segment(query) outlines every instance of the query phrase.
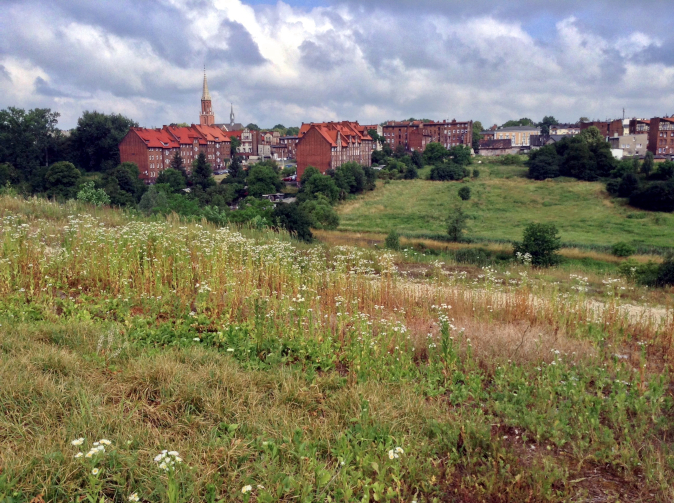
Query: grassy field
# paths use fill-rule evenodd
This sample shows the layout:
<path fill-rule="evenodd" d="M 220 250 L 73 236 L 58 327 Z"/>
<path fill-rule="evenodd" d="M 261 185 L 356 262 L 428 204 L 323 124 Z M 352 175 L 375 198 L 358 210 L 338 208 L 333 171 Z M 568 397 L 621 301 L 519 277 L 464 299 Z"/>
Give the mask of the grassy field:
<path fill-rule="evenodd" d="M 674 500 L 674 400 L 669 368 L 674 355 L 672 310 L 625 302 L 632 285 L 606 277 L 603 292 L 592 292 L 583 276 L 570 276 L 575 287 L 562 291 L 554 278 L 519 265 L 503 271 L 460 268 L 450 263 L 409 261 L 407 255 L 352 247 L 300 244 L 283 234 L 182 223 L 177 218 L 149 221 L 114 210 L 1 196 L 0 209 L 0 502 L 223 502 L 227 501 L 531 502 L 593 501 L 668 502 Z"/>
<path fill-rule="evenodd" d="M 553 223 L 559 228 L 563 242 L 584 245 L 610 245 L 622 241 L 648 246 L 674 247 L 674 215 L 646 212 L 626 206 L 622 200 L 611 199 L 605 191 L 602 183 L 591 183 L 560 179 L 553 181 L 534 181 L 523 178 L 526 168 L 484 164 L 471 166 L 480 169 L 480 177 L 475 180 L 460 182 L 432 182 L 427 180 L 380 182 L 376 190 L 342 204 L 338 208 L 341 230 L 365 232 L 388 232 L 393 229 L 411 235 L 445 234 L 445 221 L 452 208 L 461 201 L 456 193 L 461 186 L 468 185 L 472 191 L 472 199 L 461 204 L 470 216 L 468 236 L 490 240 L 520 240 L 523 229 L 528 222 Z"/>

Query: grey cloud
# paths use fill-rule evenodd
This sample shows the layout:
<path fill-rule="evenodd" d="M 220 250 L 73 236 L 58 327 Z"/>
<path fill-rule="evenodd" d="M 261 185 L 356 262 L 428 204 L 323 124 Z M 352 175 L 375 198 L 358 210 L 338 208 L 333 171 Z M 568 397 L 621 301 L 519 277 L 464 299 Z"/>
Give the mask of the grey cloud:
<path fill-rule="evenodd" d="M 41 77 L 37 77 L 35 81 L 35 86 L 37 94 L 44 96 L 53 97 L 72 97 L 72 95 L 68 93 L 63 92 L 53 87 L 45 80 Z"/>
<path fill-rule="evenodd" d="M 206 55 L 206 61 L 222 61 L 235 62 L 244 66 L 261 64 L 267 61 L 261 54 L 258 46 L 244 26 L 237 22 L 226 20 L 221 23 L 221 30 L 220 34 L 223 38 L 223 45 L 227 45 L 227 49 L 208 49 Z"/>
<path fill-rule="evenodd" d="M 0 65 L 0 79 L 4 80 L 11 81 L 11 76 L 5 67 L 6 66 Z"/>

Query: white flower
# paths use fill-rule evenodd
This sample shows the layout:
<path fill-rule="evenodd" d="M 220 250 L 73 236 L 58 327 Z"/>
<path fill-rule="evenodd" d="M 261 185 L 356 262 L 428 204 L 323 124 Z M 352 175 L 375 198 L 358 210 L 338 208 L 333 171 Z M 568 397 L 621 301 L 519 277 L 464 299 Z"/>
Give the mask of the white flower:
<path fill-rule="evenodd" d="M 139 497 L 137 493 L 132 493 L 128 498 L 129 501 L 134 502 L 139 502 Z"/>
<path fill-rule="evenodd" d="M 243 494 L 245 494 L 253 490 L 251 485 L 246 485 L 242 487 L 241 492 Z"/>
<path fill-rule="evenodd" d="M 99 442 L 104 445 L 111 445 L 112 442 L 110 440 L 106 439 L 101 439 Z"/>
<path fill-rule="evenodd" d="M 174 456 L 179 456 L 179 452 L 175 451 L 170 451 L 169 450 L 168 455 L 172 456 L 176 457 Z"/>
<path fill-rule="evenodd" d="M 84 454 L 81 452 L 79 452 L 75 455 L 74 456 L 75 458 L 79 458 L 83 456 Z"/>
<path fill-rule="evenodd" d="M 95 442 L 94 441 L 93 446 L 95 446 L 95 447 L 100 445 L 100 442 Z"/>
<path fill-rule="evenodd" d="M 159 466 L 160 469 L 167 470 L 167 472 L 169 468 L 168 467 L 165 462 L 162 462 Z"/>
<path fill-rule="evenodd" d="M 94 475 L 99 475 L 97 474 L 101 471 L 98 468 L 94 468 L 91 473 Z"/>
<path fill-rule="evenodd" d="M 81 437 L 77 439 L 72 441 L 71 444 L 74 446 L 79 446 L 83 444 L 84 440 L 85 439 Z"/>
<path fill-rule="evenodd" d="M 96 449 L 96 450 L 101 452 L 105 452 L 105 447 L 103 445 L 99 445 Z"/>
<path fill-rule="evenodd" d="M 233 348 L 229 348 L 228 347 L 227 352 L 234 352 L 234 349 Z"/>
<path fill-rule="evenodd" d="M 400 454 L 404 454 L 404 450 L 400 447 L 396 447 L 395 450 L 395 452 Z"/>
<path fill-rule="evenodd" d="M 390 459 L 394 459 L 399 458 L 399 455 L 392 449 L 388 451 L 389 460 Z"/>
<path fill-rule="evenodd" d="M 260 489 L 264 489 L 264 486 L 263 485 L 259 485 L 258 483 L 257 488 Z"/>
<path fill-rule="evenodd" d="M 198 342 L 200 341 L 200 338 L 199 337 L 195 337 L 194 339 L 193 337 L 193 341 Z"/>

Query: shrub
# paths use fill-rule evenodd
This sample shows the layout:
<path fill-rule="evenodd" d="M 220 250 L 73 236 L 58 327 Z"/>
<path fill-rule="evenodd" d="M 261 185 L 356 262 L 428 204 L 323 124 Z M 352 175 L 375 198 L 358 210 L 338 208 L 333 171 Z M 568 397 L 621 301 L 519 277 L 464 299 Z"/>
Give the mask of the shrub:
<path fill-rule="evenodd" d="M 110 204 L 110 198 L 106 192 L 102 189 L 96 189 L 93 181 L 90 181 L 83 184 L 77 194 L 77 200 L 89 203 L 98 206 Z"/>
<path fill-rule="evenodd" d="M 554 178 L 560 176 L 559 167 L 559 157 L 553 145 L 547 145 L 531 153 L 529 158 L 525 163 L 529 170 L 529 178 L 537 180 L 544 180 L 550 178 Z"/>
<path fill-rule="evenodd" d="M 533 266 L 546 267 L 559 263 L 559 256 L 556 252 L 561 248 L 561 240 L 558 234 L 558 230 L 554 224 L 546 224 L 530 223 L 524 230 L 522 242 L 515 243 L 514 248 L 515 256 L 518 252 L 523 255 L 527 253 L 531 255 L 531 262 Z"/>
<path fill-rule="evenodd" d="M 658 280 L 659 272 L 659 265 L 652 261 L 642 265 L 633 259 L 628 259 L 620 264 L 618 269 L 620 274 L 624 277 L 639 284 L 650 286 L 655 286 Z"/>
<path fill-rule="evenodd" d="M 385 240 L 385 248 L 393 250 L 400 250 L 399 234 L 395 230 L 391 230 L 387 236 Z"/>
<path fill-rule="evenodd" d="M 636 252 L 636 249 L 632 246 L 624 242 L 620 242 L 615 244 L 612 248 L 612 255 L 619 257 L 628 257 L 632 255 Z"/>
<path fill-rule="evenodd" d="M 418 178 L 418 173 L 417 169 L 415 165 L 411 165 L 406 168 L 406 169 L 404 173 L 404 179 L 414 179 Z"/>
<path fill-rule="evenodd" d="M 476 179 L 479 178 L 480 174 L 480 173 L 479 169 L 475 168 L 472 172 L 472 177 Z"/>
<path fill-rule="evenodd" d="M 659 267 L 657 276 L 656 285 L 661 287 L 670 286 L 674 286 L 674 256 L 669 256 Z"/>
<path fill-rule="evenodd" d="M 459 189 L 458 194 L 460 198 L 464 201 L 469 200 L 471 197 L 471 190 L 469 186 L 464 186 Z"/>
<path fill-rule="evenodd" d="M 467 228 L 467 217 L 460 206 L 457 206 L 450 214 L 447 220 L 447 232 L 450 241 L 458 242 L 463 240 L 463 233 Z"/>
<path fill-rule="evenodd" d="M 460 180 L 468 176 L 468 171 L 465 167 L 449 161 L 435 166 L 431 169 L 430 176 L 430 180 L 439 181 L 449 181 Z"/>
<path fill-rule="evenodd" d="M 523 164 L 523 162 L 522 158 L 518 155 L 511 154 L 507 154 L 502 156 L 499 158 L 501 164 L 504 165 L 519 165 Z"/>
<path fill-rule="evenodd" d="M 606 187 L 607 192 L 613 196 L 617 196 L 619 192 L 619 188 L 622 180 L 618 179 L 612 179 L 607 182 Z"/>
<path fill-rule="evenodd" d="M 667 182 L 654 182 L 641 189 L 636 191 L 630 195 L 630 205 L 643 209 L 651 211 L 657 211 L 670 212 L 674 211 L 674 180 Z"/>
<path fill-rule="evenodd" d="M 273 217 L 276 222 L 294 237 L 305 242 L 310 242 L 314 239 L 310 229 L 311 221 L 302 209 L 297 202 L 289 204 L 278 204 L 273 211 Z"/>
<path fill-rule="evenodd" d="M 619 183 L 617 192 L 619 197 L 630 197 L 633 193 L 639 189 L 639 181 L 636 176 L 632 173 L 626 173 Z"/>

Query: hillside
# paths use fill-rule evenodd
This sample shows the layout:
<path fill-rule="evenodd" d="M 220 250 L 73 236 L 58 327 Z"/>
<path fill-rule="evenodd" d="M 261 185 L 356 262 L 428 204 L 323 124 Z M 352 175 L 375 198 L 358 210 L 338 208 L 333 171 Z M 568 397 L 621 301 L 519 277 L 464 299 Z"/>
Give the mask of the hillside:
<path fill-rule="evenodd" d="M 282 233 L 183 222 L 177 217 L 149 219 L 111 209 L 0 196 L 0 499 L 3 503 L 95 501 L 191 502 L 354 501 L 459 501 L 463 502 L 672 501 L 674 473 L 671 376 L 666 369 L 674 356 L 672 311 L 647 304 L 635 307 L 624 295 L 636 287 L 617 279 L 601 281 L 602 291 L 588 289 L 588 279 L 573 274 L 569 291 L 527 267 L 510 264 L 506 270 L 460 268 L 438 260 L 425 266 L 407 261 L 405 254 L 294 241 Z"/>
<path fill-rule="evenodd" d="M 672 246 L 674 242 L 674 215 L 641 211 L 625 205 L 621 200 L 611 199 L 605 191 L 602 183 L 581 182 L 568 179 L 538 182 L 524 178 L 525 168 L 483 164 L 470 166 L 479 168 L 481 172 L 479 179 L 462 182 L 433 182 L 424 180 L 380 182 L 376 190 L 342 204 L 338 208 L 341 230 L 375 232 L 387 232 L 394 228 L 399 232 L 411 235 L 445 234 L 444 222 L 451 209 L 460 201 L 457 190 L 464 184 L 471 186 L 472 198 L 462 204 L 471 217 L 468 235 L 488 240 L 517 240 L 521 238 L 522 230 L 527 222 L 554 223 L 559 229 L 563 242 L 587 245 L 611 245 L 622 240 L 649 246 Z"/>

